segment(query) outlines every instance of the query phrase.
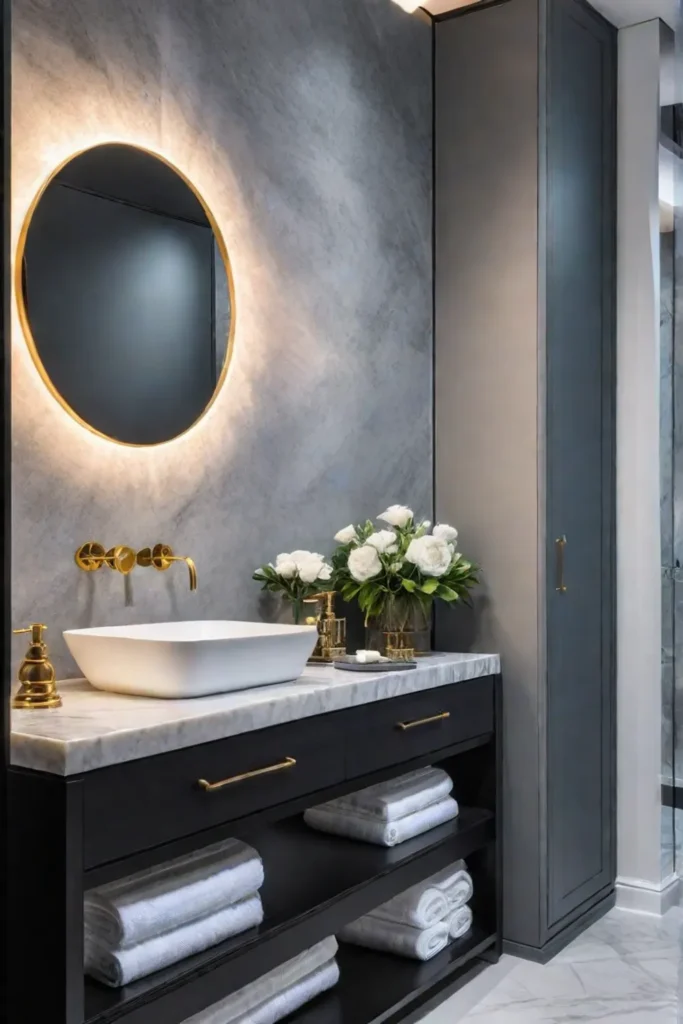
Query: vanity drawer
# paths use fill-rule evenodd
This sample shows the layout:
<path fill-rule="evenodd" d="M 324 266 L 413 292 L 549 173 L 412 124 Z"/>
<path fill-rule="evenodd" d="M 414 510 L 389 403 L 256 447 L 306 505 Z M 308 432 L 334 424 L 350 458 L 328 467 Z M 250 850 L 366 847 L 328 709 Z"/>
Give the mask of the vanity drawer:
<path fill-rule="evenodd" d="M 101 769 L 84 776 L 84 853 L 85 869 L 207 829 L 343 781 L 344 773 L 344 740 L 328 715 L 314 719 L 306 719 L 189 748 Z"/>
<path fill-rule="evenodd" d="M 455 684 L 368 705 L 348 743 L 346 763 L 348 777 L 354 777 L 388 766 L 401 763 L 494 730 L 494 685 L 492 677 L 488 677 Z"/>

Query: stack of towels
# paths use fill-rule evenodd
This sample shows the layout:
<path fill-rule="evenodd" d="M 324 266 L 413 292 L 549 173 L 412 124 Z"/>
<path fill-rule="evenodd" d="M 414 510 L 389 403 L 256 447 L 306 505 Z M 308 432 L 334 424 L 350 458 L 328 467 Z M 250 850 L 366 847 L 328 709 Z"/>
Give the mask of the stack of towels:
<path fill-rule="evenodd" d="M 308 950 L 187 1020 L 184 1024 L 274 1024 L 306 1004 L 319 995 L 335 986 L 339 979 L 339 970 L 335 957 L 338 947 L 336 938 L 330 937 Z"/>
<path fill-rule="evenodd" d="M 338 936 L 345 942 L 425 961 L 440 953 L 452 941 L 462 937 L 471 929 L 473 917 L 469 902 L 473 894 L 472 880 L 464 861 L 460 861 L 414 886 L 343 929 Z"/>
<path fill-rule="evenodd" d="M 262 860 L 253 848 L 235 839 L 229 839 L 188 855 L 87 892 L 84 901 L 85 938 L 85 972 L 111 988 L 120 987 L 186 958 L 260 924 L 263 919 L 263 909 L 259 892 L 264 880 Z"/>
<path fill-rule="evenodd" d="M 304 820 L 309 826 L 317 830 L 389 847 L 395 846 L 455 818 L 459 810 L 456 800 L 450 796 L 453 786 L 451 778 L 442 769 L 427 767 L 311 808 L 304 813 Z"/>

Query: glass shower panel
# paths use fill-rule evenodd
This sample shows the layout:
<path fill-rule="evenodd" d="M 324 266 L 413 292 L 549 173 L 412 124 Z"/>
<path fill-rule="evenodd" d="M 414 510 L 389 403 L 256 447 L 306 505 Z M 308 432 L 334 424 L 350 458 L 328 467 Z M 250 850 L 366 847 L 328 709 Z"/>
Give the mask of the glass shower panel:
<path fill-rule="evenodd" d="M 667 880 L 675 871 L 675 840 L 674 797 L 677 780 L 675 717 L 675 678 L 677 662 L 676 606 L 678 573 L 676 558 L 675 527 L 676 440 L 675 333 L 674 327 L 675 237 L 672 213 L 663 207 L 661 212 L 660 251 L 660 451 L 662 606 L 661 682 L 662 692 L 662 752 L 661 877 Z M 667 118 L 663 115 L 663 131 L 666 132 Z M 667 153 L 661 153 L 663 162 L 669 158 Z"/>

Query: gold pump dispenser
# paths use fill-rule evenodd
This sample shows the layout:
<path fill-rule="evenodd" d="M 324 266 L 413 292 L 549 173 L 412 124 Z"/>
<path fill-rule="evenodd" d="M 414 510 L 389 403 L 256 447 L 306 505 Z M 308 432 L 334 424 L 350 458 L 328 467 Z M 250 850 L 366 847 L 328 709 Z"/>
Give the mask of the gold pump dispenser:
<path fill-rule="evenodd" d="M 44 709 L 61 707 L 62 700 L 56 688 L 54 668 L 48 657 L 48 649 L 41 634 L 48 628 L 43 624 L 33 623 L 29 628 L 14 630 L 15 634 L 31 633 L 32 637 L 30 645 L 18 671 L 20 686 L 12 700 L 12 707 L 16 709 Z"/>

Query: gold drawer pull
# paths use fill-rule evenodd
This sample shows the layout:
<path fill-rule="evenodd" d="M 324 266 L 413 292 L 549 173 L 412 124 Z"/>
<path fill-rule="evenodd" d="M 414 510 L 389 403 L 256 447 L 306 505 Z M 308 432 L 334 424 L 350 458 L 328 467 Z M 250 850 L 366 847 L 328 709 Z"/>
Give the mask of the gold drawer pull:
<path fill-rule="evenodd" d="M 215 783 L 211 783 L 204 779 L 199 779 L 198 784 L 205 792 L 212 792 L 221 789 L 226 786 L 256 777 L 281 771 L 292 767 L 296 765 L 296 759 L 288 757 L 282 762 L 271 766 L 237 775 Z"/>
<path fill-rule="evenodd" d="M 420 726 L 447 719 L 450 717 L 450 712 L 446 711 L 426 718 L 408 722 L 398 722 L 396 727 L 404 731 Z"/>

